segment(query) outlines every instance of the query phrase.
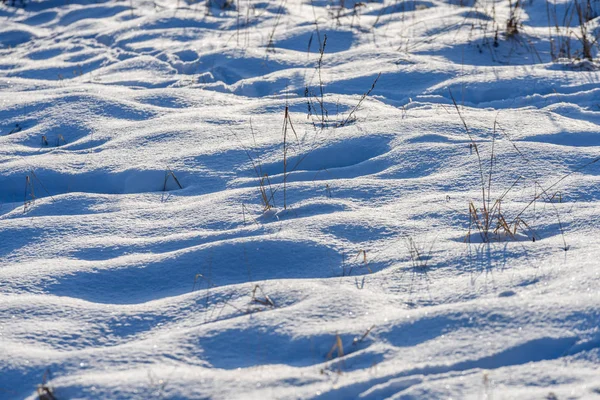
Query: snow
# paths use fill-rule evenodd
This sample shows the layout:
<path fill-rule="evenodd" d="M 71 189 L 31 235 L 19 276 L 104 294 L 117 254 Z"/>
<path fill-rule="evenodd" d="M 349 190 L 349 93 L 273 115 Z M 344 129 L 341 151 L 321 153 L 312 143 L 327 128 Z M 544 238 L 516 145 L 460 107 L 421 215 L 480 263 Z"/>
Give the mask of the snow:
<path fill-rule="evenodd" d="M 578 18 L 561 19 L 574 2 L 541 0 L 520 3 L 518 34 L 506 35 L 509 1 L 383 1 L 365 3 L 312 0 L 210 2 L 152 1 L 33 0 L 24 7 L 0 6 L 0 399 L 36 399 L 47 389 L 58 399 L 202 398 L 527 399 L 600 398 L 600 272 L 597 261 L 600 256 L 600 75 L 596 61 L 582 61 Z M 500 227 L 496 212 L 486 237 L 476 225 L 500 198 L 499 211 L 512 231 Z M 586 23 L 590 37 L 598 33 L 599 17 Z M 571 55 L 556 52 L 569 37 Z M 598 2 L 590 2 L 590 10 L 600 14 Z"/>

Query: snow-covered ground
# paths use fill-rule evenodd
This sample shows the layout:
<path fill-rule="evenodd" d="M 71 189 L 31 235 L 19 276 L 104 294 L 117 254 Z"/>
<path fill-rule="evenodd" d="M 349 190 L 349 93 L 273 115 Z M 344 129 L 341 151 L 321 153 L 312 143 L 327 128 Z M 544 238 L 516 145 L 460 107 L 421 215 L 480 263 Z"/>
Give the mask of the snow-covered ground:
<path fill-rule="evenodd" d="M 495 0 L 386 0 L 364 3 L 347 0 L 236 0 L 232 2 L 36 0 L 22 8 L 0 5 L 0 399 L 34 399 L 50 389 L 56 399 L 338 398 L 452 399 L 567 399 L 600 397 L 600 153 L 600 73 L 593 62 L 580 60 L 584 33 L 591 43 L 598 32 L 600 2 L 592 0 L 582 32 L 574 0 Z"/>

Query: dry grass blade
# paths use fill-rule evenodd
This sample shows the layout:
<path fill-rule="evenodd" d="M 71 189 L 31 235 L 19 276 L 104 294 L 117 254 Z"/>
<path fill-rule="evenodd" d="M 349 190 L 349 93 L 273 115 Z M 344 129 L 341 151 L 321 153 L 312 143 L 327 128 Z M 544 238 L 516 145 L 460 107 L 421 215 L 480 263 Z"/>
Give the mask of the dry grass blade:
<path fill-rule="evenodd" d="M 275 304 L 271 298 L 266 294 L 265 293 L 258 283 L 254 288 L 252 292 L 252 302 L 271 307 L 276 308 Z M 257 291 L 260 291 L 262 298 L 257 297 Z"/>
<path fill-rule="evenodd" d="M 547 199 L 551 198 L 548 192 L 550 190 L 557 186 L 560 183 L 570 176 L 600 161 L 600 157 L 597 157 L 570 172 L 564 175 L 547 188 L 543 188 L 539 183 L 537 185 L 541 190 L 540 194 L 535 196 L 515 217 L 511 223 L 519 218 L 539 199 L 543 197 Z"/>
<path fill-rule="evenodd" d="M 498 219 L 497 218 L 498 224 L 495 230 L 494 229 L 494 234 L 498 234 L 500 230 L 501 229 L 509 236 L 513 239 L 515 238 L 513 231 L 511 231 L 511 229 L 507 223 L 503 215 L 499 214 Z M 514 230 L 515 234 L 517 228 L 515 224 Z"/>
<path fill-rule="evenodd" d="M 593 19 L 594 19 L 595 15 L 592 9 L 591 1 L 589 0 L 584 4 L 582 4 L 578 1 L 574 0 L 575 10 L 579 19 L 580 35 L 575 35 L 582 45 L 582 57 L 590 61 L 593 61 L 592 47 L 598 42 L 598 38 L 592 39 L 588 31 L 588 22 Z"/>
<path fill-rule="evenodd" d="M 375 325 L 372 325 L 371 327 L 367 329 L 365 333 L 359 338 L 358 337 L 353 339 L 352 345 L 355 346 L 359 344 L 365 340 L 366 338 L 375 327 Z"/>
<path fill-rule="evenodd" d="M 42 383 L 38 385 L 37 390 L 38 400 L 56 400 L 58 399 L 54 396 L 53 389 L 48 383 L 50 376 L 50 370 L 46 369 L 43 375 L 42 379 Z"/>
<path fill-rule="evenodd" d="M 34 170 L 32 169 L 31 168 L 30 173 L 31 177 L 37 182 L 44 191 L 50 198 L 52 202 L 54 202 L 54 198 L 53 197 L 46 188 L 42 182 L 37 176 Z"/>
<path fill-rule="evenodd" d="M 28 211 L 35 201 L 36 197 L 34 191 L 33 183 L 29 175 L 27 175 L 26 178 L 25 186 L 24 203 L 24 214 Z"/>
<path fill-rule="evenodd" d="M 199 280 L 203 280 L 205 279 L 203 275 L 199 273 L 194 276 L 194 278 L 192 292 L 194 291 Z M 208 283 L 208 280 L 207 281 Z"/>
<path fill-rule="evenodd" d="M 282 0 L 282 1 L 278 9 L 276 14 L 275 23 L 271 32 L 268 39 L 268 43 L 266 47 L 266 51 L 267 53 L 271 52 L 275 53 L 275 46 L 274 39 L 276 30 L 280 23 L 281 19 L 282 16 L 285 10 L 285 8 L 286 0 Z"/>
<path fill-rule="evenodd" d="M 429 260 L 431 259 L 431 255 L 435 244 L 435 239 L 431 244 L 426 255 L 424 246 L 419 246 L 416 242 L 412 237 L 408 236 L 406 239 L 407 246 L 409 253 L 410 258 L 414 269 L 417 270 L 423 271 L 427 269 Z"/>
<path fill-rule="evenodd" d="M 242 212 L 244 225 L 246 225 L 246 214 L 248 214 L 252 220 L 256 225 L 260 226 L 260 225 L 256 219 L 252 216 L 250 212 L 247 208 L 245 204 L 242 203 Z"/>
<path fill-rule="evenodd" d="M 322 79 L 321 71 L 322 67 L 324 53 L 327 41 L 327 35 L 324 35 L 322 46 L 320 48 L 320 55 L 317 66 L 319 82 L 320 94 L 321 121 L 322 129 L 325 125 L 325 119 L 328 114 L 324 104 L 324 87 Z"/>
<path fill-rule="evenodd" d="M 473 148 L 477 156 L 481 182 L 482 195 L 484 200 L 484 207 L 485 205 L 485 199 L 486 195 L 485 190 L 485 185 L 483 169 L 483 165 L 480 153 L 477 145 L 473 138 L 465 120 L 462 114 L 450 89 L 449 88 L 449 93 L 454 106 L 461 120 L 471 143 L 471 148 Z"/>
<path fill-rule="evenodd" d="M 258 179 L 260 196 L 263 207 L 263 212 L 275 207 L 274 200 L 274 196 L 275 192 L 272 187 L 268 174 L 263 172 L 261 163 L 256 161 L 255 160 L 250 151 L 241 141 L 233 130 L 229 129 L 243 149 L 249 160 Z M 250 128 L 254 144 L 256 147 L 256 140 L 252 123 L 250 119 Z M 269 190 L 270 194 L 267 193 L 267 184 Z"/>
<path fill-rule="evenodd" d="M 22 129 L 22 128 L 19 123 L 16 123 L 14 128 L 9 131 L 7 135 L 11 135 L 11 134 L 20 132 Z"/>
<path fill-rule="evenodd" d="M 284 113 L 284 121 L 282 130 L 283 136 L 283 185 L 284 205 L 284 209 L 287 209 L 287 171 L 287 157 L 288 147 L 287 143 L 288 125 L 293 133 L 295 137 L 298 144 L 299 144 L 298 136 L 292 122 L 291 118 L 289 114 L 289 107 L 286 105 Z"/>
<path fill-rule="evenodd" d="M 259 188 L 263 205 L 263 210 L 266 211 L 274 207 L 273 198 L 274 200 L 274 191 L 272 188 L 270 180 L 268 174 L 265 173 L 263 177 L 260 178 L 259 183 Z M 268 184 L 270 195 L 267 195 L 266 184 Z"/>
<path fill-rule="evenodd" d="M 163 187 L 163 192 L 167 192 L 167 185 L 169 177 L 173 177 L 172 178 L 179 188 L 179 189 L 183 189 L 183 187 L 174 173 L 168 166 L 165 172 L 165 175 Z"/>
<path fill-rule="evenodd" d="M 509 0 L 509 17 L 506 24 L 506 36 L 511 37 L 517 35 L 519 32 L 519 27 L 521 24 L 519 15 L 521 8 L 521 1 L 517 0 L 514 6 L 511 0 Z"/>
<path fill-rule="evenodd" d="M 57 137 L 57 143 L 56 145 L 57 147 L 60 146 L 62 140 L 63 145 L 67 143 L 63 135 L 61 134 L 60 133 Z"/>
<path fill-rule="evenodd" d="M 339 334 L 336 333 L 336 335 L 333 346 L 329 352 L 326 357 L 328 360 L 332 359 L 335 352 L 337 351 L 337 356 L 335 357 L 340 358 L 345 356 L 342 340 Z"/>
<path fill-rule="evenodd" d="M 362 96 L 358 103 L 356 104 L 347 117 L 343 122 L 338 125 L 342 127 L 348 124 L 352 119 L 354 114 L 358 109 L 361 105 L 364 100 L 368 97 L 375 88 L 376 85 L 381 75 L 381 71 L 379 73 L 373 82 L 370 89 L 362 95 Z"/>
<path fill-rule="evenodd" d="M 367 255 L 366 250 L 360 250 L 357 254 L 354 259 L 354 262 L 357 262 L 361 257 L 362 259 L 360 263 L 362 267 L 363 266 L 366 267 L 369 272 L 370 273 L 374 273 L 373 272 L 370 267 L 367 259 Z M 345 267 L 342 274 L 342 276 L 351 275 L 352 272 L 354 268 L 354 266 L 351 266 L 346 273 Z"/>

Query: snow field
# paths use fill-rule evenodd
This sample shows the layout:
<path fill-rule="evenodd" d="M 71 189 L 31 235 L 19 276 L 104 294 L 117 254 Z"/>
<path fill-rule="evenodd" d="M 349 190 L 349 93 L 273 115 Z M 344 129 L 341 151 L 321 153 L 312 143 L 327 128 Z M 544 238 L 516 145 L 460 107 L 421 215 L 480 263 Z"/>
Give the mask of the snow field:
<path fill-rule="evenodd" d="M 45 371 L 51 371 L 49 383 L 58 399 L 325 398 L 405 399 L 442 398 L 592 398 L 600 396 L 599 275 L 599 171 L 600 72 L 574 59 L 580 42 L 573 38 L 571 60 L 553 60 L 551 44 L 568 34 L 570 26 L 549 32 L 546 5 L 563 15 L 570 2 L 527 1 L 519 11 L 520 33 L 508 38 L 503 29 L 510 12 L 508 2 L 388 1 L 365 3 L 239 1 L 225 9 L 181 1 L 49 1 L 30 2 L 26 8 L 0 6 L 0 399 L 35 399 Z M 483 242 L 469 214 L 469 204 L 483 208 L 479 163 L 473 143 L 479 152 L 491 203 L 502 197 L 502 215 L 526 221 L 515 235 Z M 286 106 L 290 120 L 284 145 L 282 130 Z M 259 192 L 261 180 L 271 208 L 266 211 Z M 598 18 L 589 21 L 590 32 L 597 30 Z"/>

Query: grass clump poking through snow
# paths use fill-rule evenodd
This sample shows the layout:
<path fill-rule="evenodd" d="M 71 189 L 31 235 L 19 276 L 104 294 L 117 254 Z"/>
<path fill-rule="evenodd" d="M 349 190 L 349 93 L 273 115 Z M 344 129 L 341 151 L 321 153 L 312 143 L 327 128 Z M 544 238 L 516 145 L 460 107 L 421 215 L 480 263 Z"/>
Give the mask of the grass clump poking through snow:
<path fill-rule="evenodd" d="M 585 70 L 593 70 L 598 68 L 597 64 L 593 63 L 598 46 L 600 36 L 598 28 L 597 18 L 600 12 L 600 7 L 597 1 L 589 0 L 572 0 L 567 2 L 562 13 L 555 2 L 552 4 L 548 3 L 546 7 L 549 31 L 550 49 L 551 56 L 554 61 L 575 61 L 572 66 Z M 573 45 L 573 42 L 580 43 L 578 47 Z"/>
<path fill-rule="evenodd" d="M 579 22 L 579 35 L 575 35 L 581 44 L 582 48 L 581 53 L 582 58 L 592 61 L 593 59 L 593 55 L 592 51 L 594 46 L 598 43 L 598 36 L 594 37 L 591 34 L 589 30 L 589 22 L 595 18 L 595 16 L 592 5 L 591 0 L 580 1 L 574 0 L 574 6 Z"/>
<path fill-rule="evenodd" d="M 307 118 L 311 118 L 314 114 L 318 116 L 320 113 L 320 126 L 322 130 L 325 129 L 326 123 L 328 116 L 328 111 L 325 106 L 324 93 L 324 83 L 322 77 L 322 72 L 323 60 L 327 43 L 327 36 L 325 33 L 321 42 L 317 24 L 317 35 L 319 39 L 319 56 L 315 70 L 319 84 L 318 93 L 314 93 L 309 87 L 309 85 L 305 86 L 304 95 L 307 100 Z M 309 49 L 313 39 L 311 35 L 308 47 Z M 316 123 L 314 120 L 313 123 L 316 127 Z"/>
<path fill-rule="evenodd" d="M 251 153 L 250 149 L 243 144 L 234 131 L 230 129 L 231 134 L 232 133 L 243 149 L 247 157 L 251 164 L 256 176 L 260 195 L 260 199 L 263 209 L 263 213 L 275 207 L 274 198 L 275 191 L 273 189 L 269 175 L 263 171 L 262 162 Z M 250 130 L 254 146 L 256 147 L 256 138 L 252 122 L 250 119 Z M 284 144 L 284 156 L 287 151 Z M 287 119 L 284 122 L 284 131 L 286 128 L 285 123 Z M 242 205 L 243 212 L 246 206 Z M 286 163 L 284 162 L 284 168 Z"/>
<path fill-rule="evenodd" d="M 42 188 L 46 194 L 50 197 L 51 201 L 54 201 L 53 197 L 50 194 L 46 188 L 37 176 L 33 170 L 30 170 L 28 175 L 26 175 L 25 180 L 25 188 L 23 204 L 23 212 L 26 213 L 31 210 L 34 205 L 37 198 L 35 193 L 34 184 L 34 179 L 38 186 Z"/>
<path fill-rule="evenodd" d="M 429 261 L 431 260 L 431 256 L 435 242 L 434 240 L 428 249 L 421 245 L 417 243 L 413 237 L 409 236 L 405 238 L 406 245 L 413 268 L 413 271 L 417 272 L 420 271 L 426 271 L 429 265 Z"/>
<path fill-rule="evenodd" d="M 372 84 L 369 90 L 362 95 L 358 102 L 352 109 L 348 115 L 346 119 L 339 124 L 340 128 L 348 124 L 356 119 L 355 115 L 354 117 L 355 112 L 359 109 L 364 100 L 368 97 L 375 88 L 377 83 L 381 76 L 381 72 L 380 72 L 375 79 Z"/>
<path fill-rule="evenodd" d="M 169 179 L 172 179 L 175 183 L 179 189 L 183 189 L 183 187 L 173 171 L 168 167 L 166 168 L 165 175 L 163 185 L 163 192 L 167 192 Z"/>
<path fill-rule="evenodd" d="M 484 164 L 480 152 L 479 146 L 475 141 L 461 112 L 451 92 L 450 93 L 453 103 L 470 141 L 469 147 L 476 154 L 478 166 L 481 191 L 481 201 L 478 205 L 474 201 L 469 202 L 468 212 L 469 218 L 469 231 L 464 241 L 471 241 L 472 237 L 472 229 L 475 229 L 483 242 L 488 242 L 496 240 L 516 239 L 517 228 L 524 227 L 531 231 L 530 227 L 524 220 L 519 217 L 512 220 L 505 217 L 502 207 L 502 203 L 508 194 L 521 180 L 522 176 L 517 177 L 508 189 L 492 202 L 492 197 L 491 190 L 494 171 L 495 157 L 496 121 L 494 123 L 488 174 L 485 180 Z M 532 232 L 532 240 L 535 240 L 535 236 Z"/>
<path fill-rule="evenodd" d="M 506 23 L 506 27 L 505 31 L 508 38 L 516 35 L 520 32 L 519 31 L 521 24 L 520 16 L 521 10 L 521 0 L 517 0 L 513 2 L 513 0 L 508 0 L 509 4 L 509 16 Z"/>
<path fill-rule="evenodd" d="M 259 304 L 264 306 L 268 306 L 274 308 L 276 307 L 274 302 L 264 291 L 260 285 L 256 284 L 253 289 L 252 291 L 251 300 L 253 303 Z M 260 292 L 260 296 L 259 294 L 258 292 Z"/>
<path fill-rule="evenodd" d="M 330 360 L 334 358 L 341 358 L 345 356 L 345 354 L 342 339 L 340 335 L 336 333 L 335 340 L 334 338 L 334 343 L 331 348 L 326 357 L 329 361 Z"/>
<path fill-rule="evenodd" d="M 54 390 L 52 386 L 48 383 L 50 376 L 50 370 L 46 369 L 43 375 L 42 379 L 42 383 L 38 385 L 37 390 L 37 394 L 38 400 L 57 400 L 54 394 Z"/>
<path fill-rule="evenodd" d="M 342 276 L 350 276 L 355 268 L 358 269 L 366 268 L 367 272 L 371 274 L 374 273 L 370 266 L 367 256 L 367 250 L 361 249 L 352 260 L 352 262 L 350 265 L 346 265 L 345 258 L 342 264 Z"/>

